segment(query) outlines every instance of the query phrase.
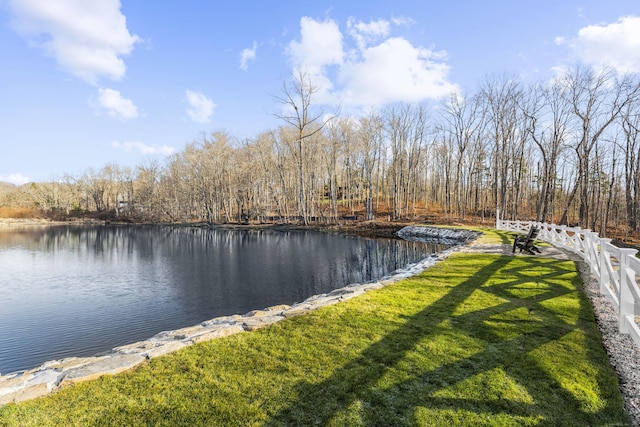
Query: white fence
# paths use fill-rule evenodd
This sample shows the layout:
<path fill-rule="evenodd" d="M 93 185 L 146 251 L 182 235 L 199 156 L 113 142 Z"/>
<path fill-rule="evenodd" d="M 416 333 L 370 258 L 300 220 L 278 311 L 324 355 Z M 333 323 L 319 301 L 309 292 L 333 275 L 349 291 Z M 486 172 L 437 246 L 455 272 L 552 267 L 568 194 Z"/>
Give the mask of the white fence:
<path fill-rule="evenodd" d="M 619 248 L 611 244 L 611 239 L 600 238 L 598 234 L 587 229 L 575 228 L 550 224 L 527 221 L 513 221 L 501 220 L 497 217 L 496 229 L 513 231 L 526 234 L 533 224 L 540 228 L 538 239 L 568 250 L 580 255 L 590 267 L 591 271 L 599 281 L 601 294 L 606 295 L 618 313 L 620 333 L 630 334 L 635 343 L 640 347 L 640 329 L 636 320 L 640 320 L 640 260 L 635 256 L 638 250 Z"/>

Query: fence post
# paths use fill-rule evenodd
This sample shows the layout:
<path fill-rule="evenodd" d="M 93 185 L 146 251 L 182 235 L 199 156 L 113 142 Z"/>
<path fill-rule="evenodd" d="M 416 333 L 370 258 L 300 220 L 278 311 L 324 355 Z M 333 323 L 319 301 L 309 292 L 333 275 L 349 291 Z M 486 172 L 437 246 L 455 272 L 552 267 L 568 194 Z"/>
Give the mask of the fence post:
<path fill-rule="evenodd" d="M 631 293 L 630 286 L 634 286 L 636 283 L 629 283 L 627 271 L 629 264 L 629 257 L 633 257 L 637 253 L 637 249 L 621 248 L 620 264 L 619 268 L 620 280 L 619 309 L 618 316 L 620 333 L 629 333 L 629 325 L 627 325 L 626 316 L 634 314 L 634 303 L 633 294 Z"/>
<path fill-rule="evenodd" d="M 576 241 L 581 247 L 583 260 L 588 263 L 590 267 L 590 270 L 593 274 L 593 269 L 591 265 L 588 252 L 589 238 L 588 232 L 589 234 L 590 230 L 588 229 L 583 229 L 579 227 L 577 233 Z M 580 235 L 584 236 L 581 240 Z"/>
<path fill-rule="evenodd" d="M 599 264 L 600 278 L 599 276 L 600 293 L 605 295 L 605 288 L 610 285 L 610 279 L 608 270 L 607 265 L 607 257 L 610 257 L 608 250 L 606 250 L 606 244 L 608 244 L 613 240 L 606 238 L 601 238 L 600 241 L 600 251 L 598 260 Z"/>
<path fill-rule="evenodd" d="M 597 257 L 598 236 L 597 232 L 590 231 L 586 231 L 585 234 L 585 255 L 590 266 L 591 273 L 595 275 L 599 280 L 599 269 L 597 269 L 598 265 L 599 258 L 594 258 Z"/>

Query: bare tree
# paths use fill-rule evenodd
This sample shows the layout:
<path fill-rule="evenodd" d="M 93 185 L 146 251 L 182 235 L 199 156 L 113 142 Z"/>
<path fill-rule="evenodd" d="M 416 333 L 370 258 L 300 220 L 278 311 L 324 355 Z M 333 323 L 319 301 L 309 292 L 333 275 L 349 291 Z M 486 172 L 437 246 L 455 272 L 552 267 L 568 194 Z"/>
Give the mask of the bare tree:
<path fill-rule="evenodd" d="M 443 116 L 446 124 L 445 128 L 449 135 L 447 139 L 452 145 L 451 149 L 456 151 L 450 154 L 455 157 L 455 173 L 453 185 L 455 192 L 454 202 L 457 214 L 463 218 L 464 214 L 463 195 L 469 191 L 465 186 L 462 179 L 464 169 L 470 167 L 470 163 L 466 163 L 467 157 L 466 158 L 467 151 L 473 142 L 480 139 L 486 122 L 485 122 L 478 96 L 466 97 L 457 93 L 452 93 L 447 101 L 443 110 Z"/>
<path fill-rule="evenodd" d="M 505 213 L 506 207 L 512 203 L 513 195 L 509 193 L 518 183 L 512 182 L 511 170 L 515 167 L 520 153 L 519 144 L 518 125 L 520 121 L 517 104 L 519 99 L 522 95 L 522 85 L 514 78 L 504 77 L 500 79 L 488 80 L 483 84 L 480 92 L 484 102 L 485 114 L 487 121 L 487 131 L 490 139 L 493 143 L 492 152 L 492 183 L 494 200 L 501 212 Z M 509 214 L 513 217 L 516 213 L 512 212 Z"/>
<path fill-rule="evenodd" d="M 558 162 L 567 138 L 569 118 L 571 111 L 571 107 L 563 93 L 565 86 L 556 81 L 549 85 L 536 85 L 521 106 L 527 121 L 527 130 L 531 138 L 537 147 L 541 156 L 542 166 L 537 178 L 540 184 L 538 200 L 536 210 L 536 220 L 544 222 L 548 220 L 554 200 L 557 182 L 557 174 Z"/>
<path fill-rule="evenodd" d="M 591 155 L 594 147 L 604 133 L 616 119 L 620 113 L 638 94 L 638 86 L 633 84 L 626 78 L 617 81 L 615 72 L 609 68 L 596 72 L 591 69 L 577 66 L 571 75 L 567 76 L 565 83 L 568 88 L 564 93 L 572 107 L 577 131 L 576 139 L 573 145 L 577 162 L 577 178 L 574 186 L 570 193 L 560 222 L 565 225 L 568 221 L 568 212 L 575 196 L 579 192 L 579 206 L 578 219 L 581 226 L 587 227 L 589 223 L 589 197 L 590 187 L 589 176 Z"/>
<path fill-rule="evenodd" d="M 624 137 L 622 145 L 624 152 L 624 167 L 625 189 L 624 187 L 626 205 L 627 223 L 632 232 L 636 232 L 640 231 L 640 112 L 637 111 L 637 102 L 629 104 L 623 111 L 621 125 Z"/>
<path fill-rule="evenodd" d="M 299 208 L 303 223 L 308 225 L 307 200 L 305 189 L 304 168 L 305 164 L 304 147 L 304 141 L 321 131 L 326 124 L 335 116 L 325 119 L 324 111 L 313 112 L 312 96 L 319 90 L 312 83 L 309 73 L 299 70 L 291 83 L 283 82 L 282 95 L 274 97 L 284 107 L 283 112 L 276 114 L 277 117 L 294 128 L 296 132 L 297 153 L 299 186 Z"/>
<path fill-rule="evenodd" d="M 373 202 L 374 190 L 374 175 L 376 168 L 380 161 L 382 145 L 383 129 L 384 125 L 380 116 L 374 113 L 370 113 L 359 120 L 359 127 L 358 131 L 359 165 L 362 172 L 365 188 L 365 220 L 372 220 L 375 218 Z"/>

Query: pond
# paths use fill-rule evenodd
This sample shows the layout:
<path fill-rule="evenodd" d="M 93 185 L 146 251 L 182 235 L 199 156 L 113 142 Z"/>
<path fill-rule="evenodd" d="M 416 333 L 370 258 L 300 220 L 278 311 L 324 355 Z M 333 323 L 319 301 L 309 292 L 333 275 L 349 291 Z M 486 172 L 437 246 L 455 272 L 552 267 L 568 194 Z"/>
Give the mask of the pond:
<path fill-rule="evenodd" d="M 4 374 L 36 367 L 45 361 L 72 356 L 92 356 L 121 345 L 147 339 L 159 332 L 188 326 L 223 315 L 238 314 L 279 304 L 289 304 L 354 283 L 371 281 L 442 250 L 444 246 L 392 239 L 369 239 L 311 231 L 237 230 L 158 226 L 56 226 L 0 230 L 0 372 Z"/>

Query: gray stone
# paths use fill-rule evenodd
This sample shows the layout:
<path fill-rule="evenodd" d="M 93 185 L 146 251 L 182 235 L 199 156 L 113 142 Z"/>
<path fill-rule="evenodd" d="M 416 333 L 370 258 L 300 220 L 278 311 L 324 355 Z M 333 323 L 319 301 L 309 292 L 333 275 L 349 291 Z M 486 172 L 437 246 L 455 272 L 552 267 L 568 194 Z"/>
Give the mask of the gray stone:
<path fill-rule="evenodd" d="M 27 376 L 26 381 L 26 385 L 29 386 L 37 385 L 42 383 L 47 384 L 57 385 L 60 377 L 63 374 L 59 371 L 48 369 L 43 370 L 35 372 Z"/>
<path fill-rule="evenodd" d="M 367 291 L 365 289 L 361 289 L 352 292 L 348 294 L 341 295 L 340 297 L 340 301 L 346 301 L 361 295 Z"/>
<path fill-rule="evenodd" d="M 276 315 L 268 316 L 250 317 L 246 318 L 243 325 L 245 330 L 252 331 L 266 327 L 282 320 L 285 318 L 283 315 Z"/>
<path fill-rule="evenodd" d="M 457 245 L 459 245 L 469 241 L 477 239 L 482 233 L 474 231 L 462 229 L 453 229 L 436 227 L 418 226 L 407 226 L 397 232 L 396 235 L 406 240 Z"/>
<path fill-rule="evenodd" d="M 135 354 L 116 354 L 100 358 L 96 358 L 95 362 L 70 370 L 62 379 L 60 386 L 63 386 L 89 380 L 94 379 L 107 374 L 111 375 L 119 373 L 132 368 L 146 360 L 143 356 Z"/>
<path fill-rule="evenodd" d="M 243 320 L 241 315 L 234 315 L 232 316 L 224 316 L 216 318 L 206 321 L 200 324 L 204 327 L 207 327 L 222 324 L 232 324 Z"/>
<path fill-rule="evenodd" d="M 151 359 L 157 357 L 179 350 L 187 346 L 188 344 L 182 341 L 174 341 L 172 342 L 164 342 L 159 345 L 153 347 L 146 350 L 142 355 L 147 358 Z"/>
<path fill-rule="evenodd" d="M 89 364 L 97 359 L 94 357 L 84 357 L 82 358 L 74 357 L 67 358 L 56 360 L 46 362 L 40 366 L 37 370 L 48 369 L 52 369 L 64 372 L 69 370 L 75 368 Z"/>
<path fill-rule="evenodd" d="M 311 305 L 309 304 L 299 304 L 292 306 L 290 309 L 283 311 L 282 316 L 286 318 L 288 318 L 302 315 L 308 313 L 311 309 Z"/>
<path fill-rule="evenodd" d="M 317 308 L 335 304 L 339 302 L 341 300 L 339 296 L 329 296 L 325 294 L 324 293 L 321 297 L 311 300 L 312 301 L 307 300 L 310 304 L 311 306 L 315 306 L 315 308 Z"/>
<path fill-rule="evenodd" d="M 194 336 L 190 338 L 193 343 L 196 343 L 224 337 L 228 336 L 245 331 L 242 324 L 237 323 L 235 324 L 220 325 L 216 328 L 211 328 L 204 332 L 198 335 Z"/>
<path fill-rule="evenodd" d="M 264 311 L 268 312 L 272 312 L 276 311 L 277 312 L 281 312 L 290 308 L 290 306 L 285 304 L 280 304 L 282 305 L 277 305 L 265 308 Z"/>
<path fill-rule="evenodd" d="M 162 341 L 148 340 L 114 348 L 114 351 L 124 354 L 137 354 L 149 359 L 175 351 L 176 351 L 188 345 L 185 342 L 176 340 L 170 341 Z"/>
<path fill-rule="evenodd" d="M 43 383 L 23 388 L 4 395 L 0 395 L 0 405 L 2 405 L 13 402 L 17 403 L 28 400 L 43 396 L 49 393 L 53 390 L 49 385 L 49 384 Z"/>
<path fill-rule="evenodd" d="M 333 291 L 327 294 L 327 296 L 341 296 L 356 292 L 356 288 L 341 288 Z"/>

